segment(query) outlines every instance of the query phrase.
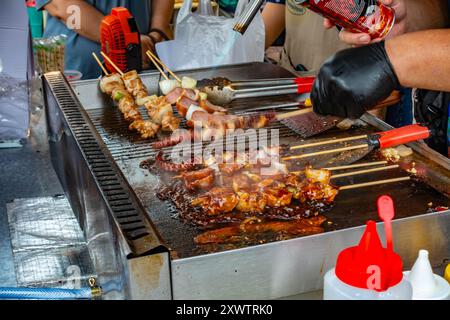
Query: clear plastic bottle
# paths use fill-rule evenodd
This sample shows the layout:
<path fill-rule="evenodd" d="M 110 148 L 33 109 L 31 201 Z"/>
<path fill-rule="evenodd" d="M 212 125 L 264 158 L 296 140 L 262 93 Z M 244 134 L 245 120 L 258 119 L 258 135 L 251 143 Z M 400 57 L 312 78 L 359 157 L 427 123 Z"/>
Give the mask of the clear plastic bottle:
<path fill-rule="evenodd" d="M 428 257 L 429 255 L 428 250 L 420 250 L 418 257 L 411 271 L 404 272 L 405 278 L 411 283 L 413 290 L 413 300 L 450 300 L 450 284 L 445 279 L 438 275 L 434 274 Z"/>

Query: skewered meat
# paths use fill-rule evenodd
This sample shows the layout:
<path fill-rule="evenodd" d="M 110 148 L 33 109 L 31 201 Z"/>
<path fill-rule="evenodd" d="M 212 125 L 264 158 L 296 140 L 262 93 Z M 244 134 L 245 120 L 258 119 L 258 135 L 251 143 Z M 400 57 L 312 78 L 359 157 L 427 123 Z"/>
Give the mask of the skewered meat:
<path fill-rule="evenodd" d="M 122 78 L 126 88 L 135 98 L 136 104 L 139 106 L 144 105 L 147 101 L 148 93 L 147 89 L 143 83 L 142 80 L 136 70 L 132 70 L 122 75 Z"/>
<path fill-rule="evenodd" d="M 320 227 L 326 219 L 321 216 L 308 219 L 301 219 L 290 221 L 273 221 L 265 222 L 255 218 L 251 218 L 239 224 L 235 224 L 234 226 L 227 227 L 205 232 L 194 238 L 194 241 L 200 245 L 239 242 L 243 241 L 248 235 L 268 232 L 277 233 L 281 232 L 286 235 L 293 236 L 307 235 L 321 233 L 324 231 L 322 227 Z"/>
<path fill-rule="evenodd" d="M 198 105 L 196 101 L 188 98 L 189 97 L 183 96 L 181 96 L 179 100 L 176 101 L 176 107 L 180 115 L 184 118 L 186 117 L 188 110 L 191 105 Z"/>
<path fill-rule="evenodd" d="M 184 89 L 180 87 L 178 87 L 172 90 L 165 96 L 168 103 L 169 103 L 172 105 L 176 103 L 182 97 Z"/>
<path fill-rule="evenodd" d="M 168 103 L 164 96 L 160 97 L 154 96 L 150 98 L 146 104 L 145 102 L 145 107 L 147 110 L 148 114 L 154 122 L 161 125 L 163 131 L 170 131 L 172 132 L 179 128 L 180 120 L 173 115 L 173 111 L 172 106 Z"/>
<path fill-rule="evenodd" d="M 327 170 L 320 169 L 318 170 L 314 170 L 311 166 L 307 166 L 305 170 L 305 177 L 311 181 L 318 182 L 324 184 L 328 184 L 330 183 L 331 175 L 331 171 Z"/>
<path fill-rule="evenodd" d="M 227 109 L 224 108 L 220 106 L 215 105 L 209 101 L 205 99 L 204 100 L 200 100 L 199 105 L 200 103 L 200 107 L 209 113 L 216 114 L 219 112 L 220 113 L 227 113 Z"/>
<path fill-rule="evenodd" d="M 215 180 L 215 176 L 214 171 L 210 168 L 205 168 L 200 170 L 187 172 L 182 173 L 179 177 L 182 178 L 185 186 L 189 191 L 200 189 L 207 189 L 213 186 Z"/>
<path fill-rule="evenodd" d="M 120 75 L 116 73 L 112 73 L 103 77 L 100 81 L 100 90 L 104 93 L 111 95 L 114 89 L 125 89 L 125 86 Z"/>
<path fill-rule="evenodd" d="M 118 104 L 119 109 L 122 113 L 124 116 L 125 120 L 134 122 L 135 121 L 142 121 L 142 117 L 139 111 L 134 102 L 133 98 L 128 96 L 124 96 L 119 102 L 119 106 Z"/>
<path fill-rule="evenodd" d="M 144 139 L 151 138 L 156 135 L 160 127 L 158 124 L 156 124 L 150 120 L 136 120 L 131 123 L 129 127 L 130 130 L 135 130 L 139 132 Z"/>
<path fill-rule="evenodd" d="M 192 162 L 180 163 L 174 163 L 164 159 L 164 155 L 162 151 L 161 151 L 156 155 L 155 160 L 155 162 L 162 170 L 170 172 L 178 172 L 183 171 L 190 170 L 194 169 L 196 165 L 192 160 Z"/>
<path fill-rule="evenodd" d="M 231 189 L 227 188 L 221 188 L 217 187 L 212 189 L 204 195 L 195 199 L 190 203 L 194 206 L 200 206 L 211 215 L 218 215 L 218 214 L 231 212 L 235 208 L 239 201 L 238 196 Z"/>
<path fill-rule="evenodd" d="M 263 212 L 267 204 L 267 200 L 265 196 L 258 192 L 239 192 L 239 191 L 235 193 L 239 196 L 239 201 L 236 208 L 239 212 L 248 213 L 258 213 Z"/>

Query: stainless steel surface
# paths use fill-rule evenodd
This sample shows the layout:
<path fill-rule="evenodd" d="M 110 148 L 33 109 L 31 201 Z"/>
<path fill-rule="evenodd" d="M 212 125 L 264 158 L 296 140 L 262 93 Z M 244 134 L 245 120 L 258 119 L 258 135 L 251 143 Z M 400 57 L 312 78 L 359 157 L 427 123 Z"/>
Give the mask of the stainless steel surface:
<path fill-rule="evenodd" d="M 152 254 L 167 255 L 167 251 L 161 243 L 149 220 L 142 210 L 133 193 L 129 191 L 128 185 L 112 160 L 110 155 L 89 120 L 61 73 L 55 72 L 44 75 L 43 82 L 50 149 L 53 164 L 86 238 L 95 269 L 99 277 L 99 283 L 118 283 L 117 288 L 126 299 L 132 296 L 131 280 L 129 275 L 130 260 Z M 147 288 L 138 291 L 147 293 L 147 297 L 170 298 L 167 281 L 156 282 L 167 287 L 150 287 L 146 284 L 141 285 Z M 159 274 L 169 273 L 167 265 L 162 263 L 153 271 Z M 167 275 L 161 279 L 168 279 Z"/>
<path fill-rule="evenodd" d="M 249 248 L 172 261 L 173 295 L 175 299 L 272 299 L 297 295 L 301 293 L 319 290 L 323 287 L 323 275 L 334 266 L 338 253 L 344 248 L 357 245 L 364 230 L 364 226 L 280 242 L 272 243 Z M 450 258 L 450 212 L 442 213 L 404 219 L 393 222 L 393 231 L 395 251 L 402 257 L 405 269 L 410 269 L 417 256 L 418 250 L 423 249 L 429 249 L 432 266 L 440 266 Z M 382 224 L 378 224 L 378 231 L 384 240 L 384 229 Z"/>
<path fill-rule="evenodd" d="M 367 219 L 377 219 L 375 201 L 378 195 L 390 192 L 397 200 L 397 213 L 394 232 L 397 250 L 403 255 L 406 267 L 414 259 L 419 249 L 425 248 L 431 251 L 434 266 L 449 258 L 450 246 L 448 234 L 450 222 L 449 211 L 438 214 L 427 214 L 427 203 L 433 201 L 435 205 L 448 205 L 448 170 L 434 161 L 434 152 L 424 156 L 417 152 L 399 163 L 403 171 L 398 170 L 393 174 L 400 174 L 410 167 L 412 162 L 416 162 L 420 178 L 428 182 L 433 179 L 435 190 L 419 182 L 382 186 L 339 194 L 334 209 L 326 214 L 331 223 L 323 234 L 220 252 L 212 254 L 196 249 L 192 239 L 200 231 L 173 218 L 174 212 L 168 204 L 156 199 L 154 188 L 157 184 L 157 177 L 139 168 L 139 162 L 155 154 L 149 143 L 128 130 L 119 113 L 107 98 L 98 93 L 97 81 L 82 81 L 76 83 L 74 89 L 80 101 L 80 107 L 87 110 L 87 123 L 93 123 L 98 133 L 94 135 L 96 140 L 102 139 L 111 157 L 121 170 L 129 186 L 129 193 L 137 197 L 171 253 L 171 269 L 173 298 L 274 298 L 292 295 L 321 288 L 323 274 L 332 265 L 337 253 L 344 248 L 356 244 L 362 232 L 362 226 Z M 248 65 L 232 66 L 222 68 L 188 71 L 179 73 L 199 79 L 216 76 L 223 76 L 232 79 L 244 78 L 293 77 L 287 71 L 271 65 L 257 63 Z M 231 105 L 232 111 L 243 112 L 248 108 L 295 101 L 295 96 L 284 96 L 268 99 L 255 99 L 236 102 Z M 376 132 L 381 129 L 375 120 L 372 125 L 346 132 L 331 131 L 322 134 L 321 139 L 337 134 L 346 136 L 358 133 Z M 156 93 L 160 77 L 156 74 L 143 75 L 144 82 L 150 89 L 150 93 Z M 286 127 L 276 125 L 284 135 L 282 142 L 294 142 L 299 139 Z M 366 175 L 347 179 L 341 183 L 355 183 L 361 181 L 374 180 L 374 175 Z M 383 179 L 389 172 L 375 176 L 375 179 Z"/>
<path fill-rule="evenodd" d="M 207 87 L 203 89 L 208 95 L 208 99 L 212 102 L 221 105 L 226 105 L 237 99 L 246 99 L 267 97 L 294 94 L 298 91 L 298 85 L 294 84 L 287 84 L 289 85 L 269 86 L 262 86 L 254 88 L 236 89 L 229 86 L 226 86 L 222 88 L 214 87 L 213 88 Z"/>
<path fill-rule="evenodd" d="M 251 87 L 272 86 L 285 85 L 289 85 L 293 84 L 296 79 L 297 78 L 284 78 L 278 79 L 274 78 L 276 79 L 258 79 L 240 80 L 235 82 L 233 81 L 229 86 L 233 88 L 242 87 Z"/>
<path fill-rule="evenodd" d="M 244 34 L 248 27 L 251 23 L 264 2 L 266 2 L 263 0 L 254 0 L 249 4 L 241 15 L 233 28 L 233 30 L 242 34 Z"/>

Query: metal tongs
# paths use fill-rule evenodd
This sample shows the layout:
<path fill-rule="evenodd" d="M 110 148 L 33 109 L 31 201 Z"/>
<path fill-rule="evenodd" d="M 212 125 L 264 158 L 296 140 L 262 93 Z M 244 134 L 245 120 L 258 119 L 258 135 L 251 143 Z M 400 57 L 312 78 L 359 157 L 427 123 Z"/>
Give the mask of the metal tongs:
<path fill-rule="evenodd" d="M 315 77 L 300 77 L 298 78 L 261 79 L 249 80 L 245 80 L 234 82 L 222 87 L 216 86 L 204 86 L 203 91 L 208 94 L 208 100 L 216 104 L 222 105 L 226 105 L 236 99 L 265 97 L 292 94 L 305 94 L 310 92 L 314 81 Z M 297 103 L 292 103 L 293 106 L 299 104 Z"/>

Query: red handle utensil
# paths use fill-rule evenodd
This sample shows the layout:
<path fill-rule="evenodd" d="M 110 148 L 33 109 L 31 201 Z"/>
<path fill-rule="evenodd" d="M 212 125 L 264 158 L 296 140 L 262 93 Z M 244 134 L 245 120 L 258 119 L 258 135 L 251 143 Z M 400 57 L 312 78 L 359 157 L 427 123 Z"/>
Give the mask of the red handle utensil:
<path fill-rule="evenodd" d="M 429 138 L 431 134 L 430 130 L 426 127 L 418 124 L 414 124 L 383 132 L 378 133 L 376 134 L 378 146 L 380 149 L 392 147 L 411 142 Z"/>
<path fill-rule="evenodd" d="M 392 226 L 392 220 L 395 214 L 394 204 L 392 198 L 386 195 L 379 197 L 378 202 L 377 200 L 378 212 L 379 216 L 384 222 L 387 246 L 388 250 L 393 251 L 393 247 Z"/>
<path fill-rule="evenodd" d="M 298 91 L 297 92 L 298 94 L 302 94 L 311 92 L 313 84 L 315 80 L 315 77 L 313 76 L 309 76 L 307 77 L 299 77 L 294 80 L 298 87 Z"/>

